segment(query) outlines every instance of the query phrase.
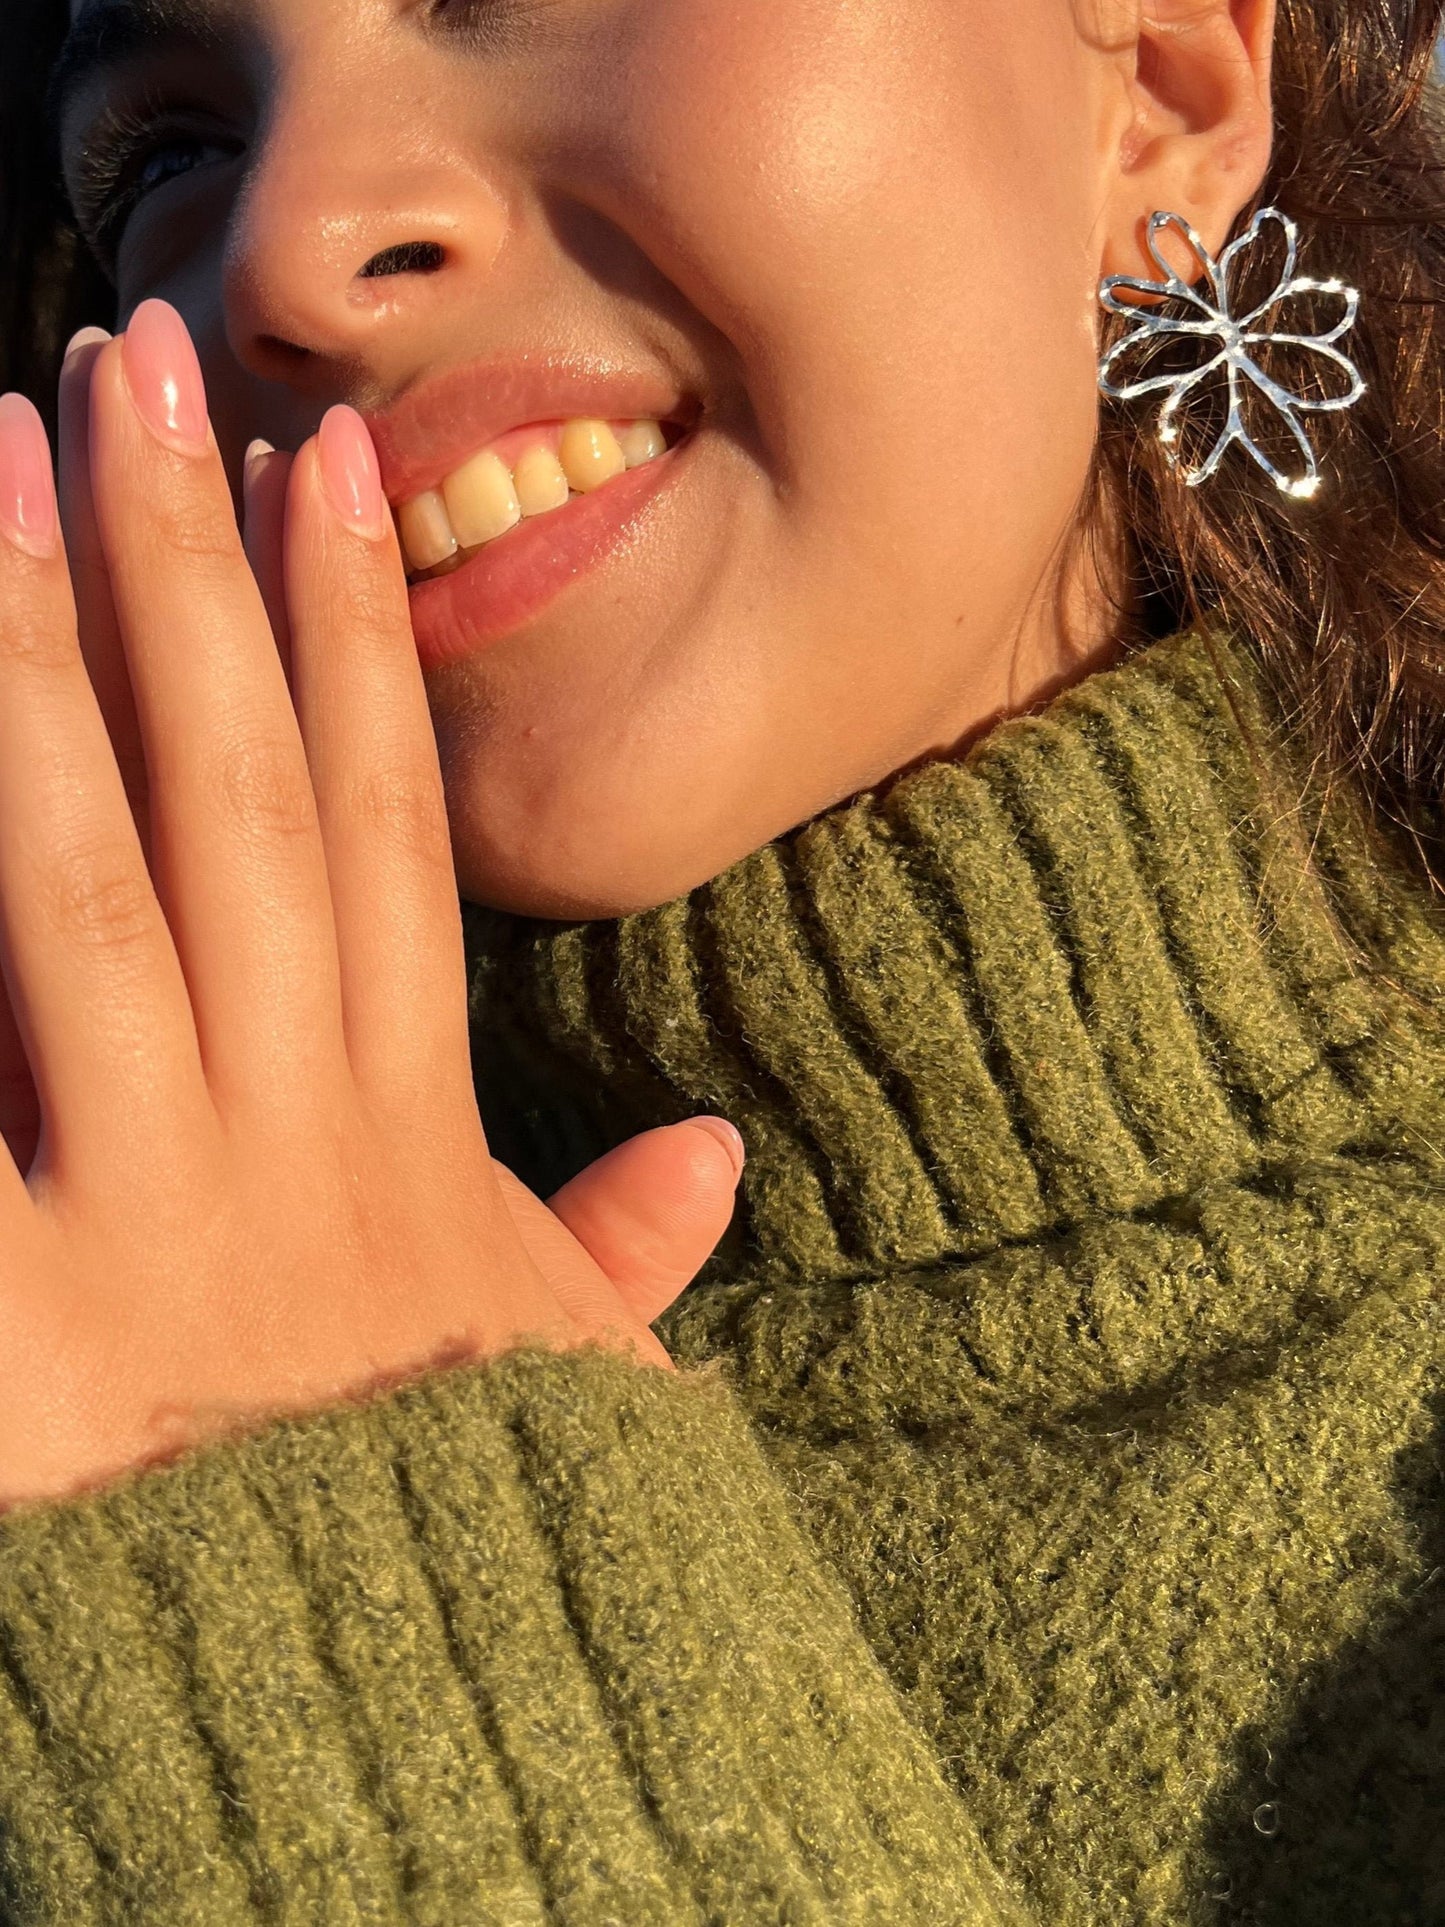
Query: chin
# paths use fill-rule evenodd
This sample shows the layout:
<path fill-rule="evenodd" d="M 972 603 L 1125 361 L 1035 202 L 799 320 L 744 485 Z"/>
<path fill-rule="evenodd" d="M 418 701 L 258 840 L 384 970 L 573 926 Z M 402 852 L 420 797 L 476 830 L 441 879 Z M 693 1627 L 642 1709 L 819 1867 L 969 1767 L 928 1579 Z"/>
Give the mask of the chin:
<path fill-rule="evenodd" d="M 447 790 L 456 877 L 464 900 L 514 914 L 563 921 L 618 918 L 670 902 L 711 879 L 747 851 L 721 844 L 683 799 L 660 787 L 652 798 L 638 792 L 642 785 L 598 787 L 572 776 L 540 787 L 533 780 L 523 792 L 498 780 L 460 779 L 449 772 Z"/>
<path fill-rule="evenodd" d="M 655 853 L 618 852 L 602 839 L 583 857 L 570 861 L 554 849 L 500 849 L 489 847 L 467 851 L 465 860 L 458 854 L 456 873 L 461 896 L 471 903 L 518 915 L 565 922 L 619 918 L 656 907 L 681 896 L 716 872 L 675 871 Z M 669 879 L 675 874 L 691 879 L 673 886 Z"/>

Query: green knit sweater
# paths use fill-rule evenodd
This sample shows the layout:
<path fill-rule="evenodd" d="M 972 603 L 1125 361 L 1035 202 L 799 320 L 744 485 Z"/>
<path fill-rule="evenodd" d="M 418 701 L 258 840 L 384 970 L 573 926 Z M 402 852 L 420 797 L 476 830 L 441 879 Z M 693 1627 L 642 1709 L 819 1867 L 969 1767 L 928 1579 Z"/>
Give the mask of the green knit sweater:
<path fill-rule="evenodd" d="M 687 899 L 616 923 L 562 926 L 469 912 L 478 1083 L 495 1151 L 544 1189 L 638 1127 L 716 1107 L 739 1123 L 751 1153 L 735 1232 L 657 1328 L 682 1370 L 670 1376 L 591 1349 L 560 1357 L 528 1349 L 208 1447 L 93 1496 L 0 1519 L 0 1919 L 29 1923 L 348 1923 L 997 1927 L 1242 1921 L 1309 1927 L 1445 1922 L 1445 1535 L 1440 1434 L 1445 1388 L 1445 938 L 1420 888 L 1369 863 L 1345 813 L 1301 817 L 1238 655 L 1188 634 L 995 731 L 964 764 L 930 764 L 756 853 Z"/>

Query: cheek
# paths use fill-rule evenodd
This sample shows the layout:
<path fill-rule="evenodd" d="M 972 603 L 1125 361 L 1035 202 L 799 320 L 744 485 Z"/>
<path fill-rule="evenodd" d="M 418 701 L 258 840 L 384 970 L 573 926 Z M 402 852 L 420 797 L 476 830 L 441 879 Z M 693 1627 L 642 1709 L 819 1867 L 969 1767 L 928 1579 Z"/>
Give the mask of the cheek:
<path fill-rule="evenodd" d="M 881 213 L 900 225 L 911 220 L 911 203 L 926 194 L 898 80 L 904 54 L 897 37 L 886 38 L 882 12 L 803 0 L 652 0 L 629 73 L 627 176 L 635 183 L 653 183 L 658 221 L 684 291 L 739 349 L 808 355 L 817 337 L 792 340 L 788 324 L 799 314 L 849 323 L 872 294 L 865 264 L 879 253 Z M 848 289 L 852 314 L 838 315 L 835 297 Z"/>
<path fill-rule="evenodd" d="M 917 0 L 887 6 L 826 0 L 660 0 L 648 6 L 629 80 L 627 174 L 657 198 L 641 217 L 656 263 L 738 351 L 760 441 L 780 482 L 805 495 L 867 448 L 902 470 L 930 466 L 936 488 L 971 491 L 979 448 L 998 448 L 1044 415 L 1075 463 L 1094 418 L 1087 242 L 1093 196 L 1085 76 L 1055 0 Z"/>

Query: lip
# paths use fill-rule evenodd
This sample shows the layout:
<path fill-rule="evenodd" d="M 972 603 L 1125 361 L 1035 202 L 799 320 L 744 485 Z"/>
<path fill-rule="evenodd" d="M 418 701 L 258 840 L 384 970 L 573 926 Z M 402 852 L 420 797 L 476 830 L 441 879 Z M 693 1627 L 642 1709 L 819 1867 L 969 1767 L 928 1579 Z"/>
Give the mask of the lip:
<path fill-rule="evenodd" d="M 530 423 L 581 418 L 663 420 L 689 430 L 698 416 L 698 403 L 671 381 L 654 373 L 625 368 L 605 357 L 541 354 L 477 360 L 442 372 L 411 389 L 388 408 L 364 416 L 376 447 L 384 492 L 394 507 L 436 486 L 472 455 L 507 431 Z"/>
<path fill-rule="evenodd" d="M 418 582 L 409 593 L 414 640 L 423 669 L 432 669 L 477 652 L 515 632 L 571 584 L 606 561 L 623 545 L 685 472 L 700 437 L 694 432 L 659 456 L 552 511 L 526 519 L 479 550 L 452 572 Z"/>

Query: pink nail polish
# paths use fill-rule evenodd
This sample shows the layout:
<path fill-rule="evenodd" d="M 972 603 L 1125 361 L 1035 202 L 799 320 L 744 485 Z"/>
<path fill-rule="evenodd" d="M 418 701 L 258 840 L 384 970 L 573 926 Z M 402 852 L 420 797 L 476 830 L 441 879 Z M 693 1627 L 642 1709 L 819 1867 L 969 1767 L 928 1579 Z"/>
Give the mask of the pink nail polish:
<path fill-rule="evenodd" d="M 122 363 L 132 400 L 143 421 L 163 444 L 182 454 L 198 454 L 206 448 L 208 422 L 203 377 L 189 333 L 178 312 L 165 302 L 151 298 L 138 306 L 122 338 Z"/>
<path fill-rule="evenodd" d="M 23 552 L 38 559 L 50 559 L 58 552 L 59 522 L 48 438 L 39 414 L 28 400 L 13 392 L 0 397 L 0 532 Z"/>
<path fill-rule="evenodd" d="M 93 326 L 89 326 L 78 331 L 71 338 L 64 353 L 64 364 L 68 365 L 74 356 L 88 348 L 103 346 L 113 338 L 106 330 Z"/>
<path fill-rule="evenodd" d="M 374 445 L 363 420 L 352 408 L 335 405 L 323 418 L 318 437 L 318 458 L 323 487 L 335 511 L 349 530 L 372 540 L 380 539 L 385 530 L 387 512 Z"/>

